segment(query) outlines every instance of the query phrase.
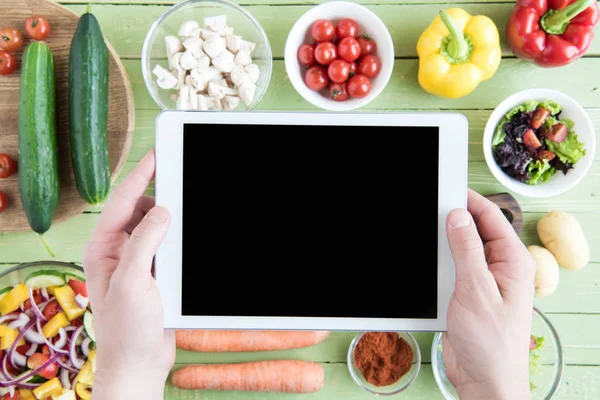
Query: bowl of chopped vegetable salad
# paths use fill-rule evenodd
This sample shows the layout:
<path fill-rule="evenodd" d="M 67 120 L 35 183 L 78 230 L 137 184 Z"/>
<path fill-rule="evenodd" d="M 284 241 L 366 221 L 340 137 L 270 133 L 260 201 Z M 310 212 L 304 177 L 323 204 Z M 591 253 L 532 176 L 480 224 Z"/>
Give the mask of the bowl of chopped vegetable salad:
<path fill-rule="evenodd" d="M 485 128 L 483 140 L 484 153 L 487 164 L 494 176 L 508 189 L 524 196 L 541 198 L 555 196 L 566 192 L 582 180 L 591 167 L 595 155 L 596 143 L 594 128 L 590 118 L 585 110 L 576 100 L 561 92 L 548 89 L 528 89 L 514 94 L 503 101 L 491 114 Z"/>
<path fill-rule="evenodd" d="M 45 400 L 87 400 L 91 398 L 95 369 L 95 339 L 92 316 L 83 269 L 75 264 L 48 261 L 23 264 L 9 269 L 0 274 L 0 399 Z"/>

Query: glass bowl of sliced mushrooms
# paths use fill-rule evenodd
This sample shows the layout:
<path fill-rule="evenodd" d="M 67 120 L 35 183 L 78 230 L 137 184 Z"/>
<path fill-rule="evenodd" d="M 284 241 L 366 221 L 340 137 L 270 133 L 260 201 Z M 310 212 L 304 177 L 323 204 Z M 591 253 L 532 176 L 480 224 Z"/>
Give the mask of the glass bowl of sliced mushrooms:
<path fill-rule="evenodd" d="M 142 52 L 142 68 L 145 84 L 154 101 L 164 110 L 223 111 L 248 111 L 254 109 L 267 90 L 272 72 L 272 53 L 267 35 L 257 20 L 244 8 L 227 0 L 189 0 L 177 4 L 164 13 L 151 27 L 146 36 Z"/>

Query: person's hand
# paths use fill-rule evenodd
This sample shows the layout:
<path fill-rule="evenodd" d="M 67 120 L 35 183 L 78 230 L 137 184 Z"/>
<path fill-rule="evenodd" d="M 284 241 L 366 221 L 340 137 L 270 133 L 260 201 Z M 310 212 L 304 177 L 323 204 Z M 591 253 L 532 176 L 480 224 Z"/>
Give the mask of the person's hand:
<path fill-rule="evenodd" d="M 473 191 L 468 192 L 468 210 L 457 209 L 450 212 L 447 219 L 447 231 L 449 243 L 456 267 L 456 280 L 455 291 L 450 301 L 447 318 L 448 332 L 443 337 L 442 351 L 448 377 L 457 390 L 461 399 L 484 399 L 488 400 L 505 399 L 517 400 L 531 398 L 529 382 L 529 351 L 533 306 L 535 262 L 508 221 L 496 205 Z"/>
<path fill-rule="evenodd" d="M 170 213 L 164 208 L 154 206 L 154 198 L 143 195 L 154 176 L 155 166 L 154 151 L 150 151 L 112 193 L 106 204 L 95 229 L 84 251 L 83 262 L 94 320 L 94 326 L 97 342 L 97 365 L 92 400 L 142 399 L 147 400 L 162 399 L 167 376 L 175 361 L 175 342 L 173 332 L 165 332 L 164 327 L 162 302 L 154 279 L 151 274 L 153 258 L 169 227 Z"/>

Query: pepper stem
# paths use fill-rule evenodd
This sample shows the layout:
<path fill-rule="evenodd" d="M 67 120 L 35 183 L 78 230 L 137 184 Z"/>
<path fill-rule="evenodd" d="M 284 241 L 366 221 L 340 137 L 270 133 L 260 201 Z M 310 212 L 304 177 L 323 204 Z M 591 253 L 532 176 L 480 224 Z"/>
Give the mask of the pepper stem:
<path fill-rule="evenodd" d="M 446 51 L 451 58 L 458 60 L 466 58 L 469 52 L 469 45 L 464 34 L 454 19 L 445 11 L 441 9 L 440 13 L 440 17 L 450 33 L 447 44 Z"/>
<path fill-rule="evenodd" d="M 571 20 L 592 5 L 596 3 L 596 0 L 577 0 L 577 1 L 560 10 L 550 10 L 542 17 L 540 22 L 543 28 L 547 33 L 560 35 L 564 33 Z"/>
<path fill-rule="evenodd" d="M 39 234 L 39 236 L 46 250 L 51 257 L 55 257 L 55 255 L 48 243 L 45 239 L 43 235 L 44 234 Z"/>

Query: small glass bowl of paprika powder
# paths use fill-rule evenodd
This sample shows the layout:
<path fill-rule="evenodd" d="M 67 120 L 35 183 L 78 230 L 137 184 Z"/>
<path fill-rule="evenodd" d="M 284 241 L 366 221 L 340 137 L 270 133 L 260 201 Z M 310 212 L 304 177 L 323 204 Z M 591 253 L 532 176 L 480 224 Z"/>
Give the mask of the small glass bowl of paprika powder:
<path fill-rule="evenodd" d="M 415 380 L 419 374 L 421 363 L 421 354 L 418 344 L 412 335 L 407 332 L 364 332 L 358 334 L 351 343 L 347 357 L 347 362 L 350 374 L 358 386 L 375 395 L 395 395 L 408 388 Z"/>

